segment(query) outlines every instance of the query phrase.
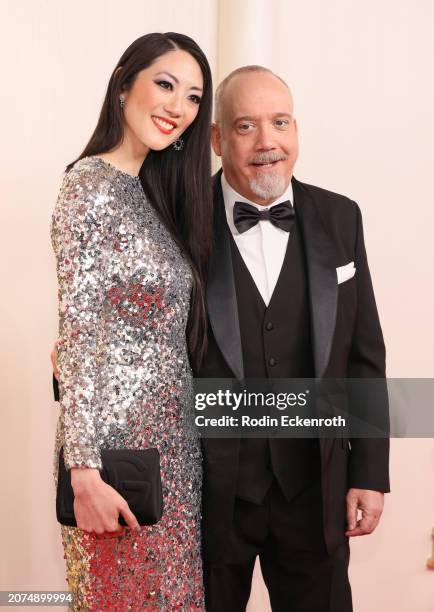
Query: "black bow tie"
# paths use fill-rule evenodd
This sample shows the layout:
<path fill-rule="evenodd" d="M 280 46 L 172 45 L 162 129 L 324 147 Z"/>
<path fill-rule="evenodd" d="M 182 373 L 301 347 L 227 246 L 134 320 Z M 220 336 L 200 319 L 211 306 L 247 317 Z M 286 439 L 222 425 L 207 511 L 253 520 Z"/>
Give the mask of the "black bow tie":
<path fill-rule="evenodd" d="M 234 223 L 238 232 L 243 233 L 253 227 L 261 220 L 268 220 L 275 226 L 287 232 L 290 231 L 295 215 L 294 209 L 289 200 L 272 207 L 269 209 L 261 211 L 255 207 L 245 202 L 235 202 L 233 213 Z"/>

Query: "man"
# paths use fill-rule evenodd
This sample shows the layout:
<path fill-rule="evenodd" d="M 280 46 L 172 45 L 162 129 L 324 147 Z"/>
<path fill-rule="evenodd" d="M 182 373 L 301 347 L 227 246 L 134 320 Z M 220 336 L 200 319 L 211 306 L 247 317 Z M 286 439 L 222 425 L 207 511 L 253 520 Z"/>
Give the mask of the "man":
<path fill-rule="evenodd" d="M 385 376 L 385 351 L 364 246 L 361 216 L 357 204 L 345 197 L 295 180 L 292 173 L 298 154 L 297 128 L 290 89 L 281 79 L 265 68 L 254 66 L 234 70 L 218 87 L 212 138 L 213 151 L 222 159 L 222 169 L 214 177 L 215 221 L 215 245 L 209 271 L 207 296 L 210 325 L 209 350 L 199 376 L 211 378 L 376 378 Z M 352 608 L 347 571 L 349 556 L 348 538 L 373 532 L 383 509 L 383 493 L 388 491 L 388 440 L 288 439 L 204 440 L 203 535 L 207 608 L 211 611 L 243 611 L 248 602 L 255 559 L 258 554 L 274 612 L 349 612 Z M 358 522 L 357 510 L 363 513 Z"/>
<path fill-rule="evenodd" d="M 385 351 L 366 258 L 359 206 L 343 196 L 299 182 L 292 175 L 298 152 L 298 140 L 291 93 L 286 84 L 269 70 L 255 66 L 241 68 L 230 74 L 217 89 L 212 141 L 214 151 L 222 158 L 222 170 L 214 176 L 215 222 L 215 244 L 208 277 L 209 350 L 198 376 L 212 378 L 380 378 L 385 376 Z M 365 440 L 311 439 L 204 439 L 203 542 L 207 610 L 214 612 L 242 612 L 249 598 L 255 558 L 258 554 L 274 612 L 351 612 L 352 606 L 347 571 L 349 556 L 348 538 L 373 532 L 379 520 L 383 505 L 383 494 L 389 490 L 387 440 Z M 357 510 L 362 511 L 362 519 L 357 521 Z"/>

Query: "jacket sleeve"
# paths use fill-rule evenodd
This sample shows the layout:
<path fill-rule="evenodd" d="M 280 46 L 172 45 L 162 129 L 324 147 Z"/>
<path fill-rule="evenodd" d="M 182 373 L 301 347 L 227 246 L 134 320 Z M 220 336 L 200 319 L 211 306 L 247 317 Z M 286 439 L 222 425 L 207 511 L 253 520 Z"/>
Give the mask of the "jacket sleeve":
<path fill-rule="evenodd" d="M 104 267 L 107 255 L 105 251 L 108 237 L 107 198 L 93 186 L 97 183 L 89 176 L 89 172 L 73 168 L 65 177 L 53 215 L 51 230 L 53 247 L 56 255 L 59 299 L 59 341 L 58 352 L 60 405 L 64 436 L 63 450 L 66 467 L 86 467 L 102 469 L 97 439 L 96 417 L 97 405 L 96 389 L 98 374 L 97 351 L 97 338 L 107 283 Z"/>
<path fill-rule="evenodd" d="M 348 378 L 353 379 L 384 379 L 384 385 L 381 380 L 372 385 L 355 384 L 355 396 L 352 400 L 350 393 L 350 406 L 359 405 L 363 415 L 375 414 L 374 421 L 381 424 L 381 431 L 389 432 L 389 414 L 386 379 L 385 347 L 369 270 L 364 242 L 361 212 L 356 203 L 356 234 L 355 257 L 357 292 L 357 314 L 349 361 Z M 349 487 L 374 490 L 385 492 L 390 491 L 389 476 L 389 437 L 373 438 L 363 438 L 359 437 L 350 439 Z"/>

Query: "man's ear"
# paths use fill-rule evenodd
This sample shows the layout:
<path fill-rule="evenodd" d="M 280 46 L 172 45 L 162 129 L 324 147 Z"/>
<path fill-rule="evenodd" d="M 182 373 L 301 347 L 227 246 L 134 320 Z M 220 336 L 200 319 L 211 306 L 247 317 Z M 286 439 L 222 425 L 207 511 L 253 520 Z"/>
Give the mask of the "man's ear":
<path fill-rule="evenodd" d="M 297 120 L 294 118 L 293 120 L 296 133 L 298 133 L 298 127 Z"/>
<path fill-rule="evenodd" d="M 220 127 L 217 123 L 213 123 L 211 126 L 211 142 L 214 152 L 217 156 L 221 156 L 221 150 L 220 131 Z"/>

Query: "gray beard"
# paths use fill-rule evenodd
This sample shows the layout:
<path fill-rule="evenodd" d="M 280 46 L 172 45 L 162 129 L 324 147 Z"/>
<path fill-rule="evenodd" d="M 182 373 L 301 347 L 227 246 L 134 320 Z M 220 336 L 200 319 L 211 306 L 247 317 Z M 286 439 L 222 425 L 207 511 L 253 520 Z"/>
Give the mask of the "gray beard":
<path fill-rule="evenodd" d="M 251 191 L 260 198 L 265 200 L 276 199 L 284 193 L 285 189 L 285 179 L 276 173 L 267 173 L 257 179 L 252 179 L 249 183 Z"/>

